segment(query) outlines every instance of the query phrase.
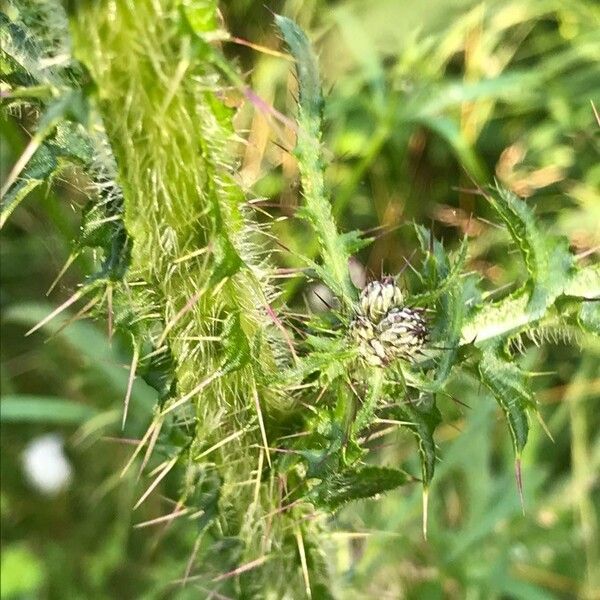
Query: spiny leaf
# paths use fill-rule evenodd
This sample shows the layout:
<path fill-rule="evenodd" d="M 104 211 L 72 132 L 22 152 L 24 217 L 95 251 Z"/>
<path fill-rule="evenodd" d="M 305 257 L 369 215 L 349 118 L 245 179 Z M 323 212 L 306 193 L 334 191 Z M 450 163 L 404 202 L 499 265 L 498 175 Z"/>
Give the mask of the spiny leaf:
<path fill-rule="evenodd" d="M 530 312 L 529 308 L 530 297 L 526 288 L 520 288 L 516 292 L 497 302 L 485 304 L 464 322 L 461 338 L 461 344 L 471 343 L 474 339 L 476 344 L 480 345 L 492 339 L 515 333 L 529 325 L 532 325 L 539 320 L 539 316 Z M 562 293 L 566 296 L 590 300 L 600 298 L 600 264 L 593 264 L 575 270 L 565 284 Z"/>
<path fill-rule="evenodd" d="M 187 498 L 186 505 L 193 507 L 194 510 L 203 511 L 196 523 L 196 527 L 201 531 L 207 527 L 218 515 L 218 504 L 221 492 L 221 487 L 223 482 L 217 470 L 213 465 L 207 464 L 198 468 L 198 472 L 195 479 L 190 486 L 190 497 Z"/>
<path fill-rule="evenodd" d="M 436 240 L 434 240 L 434 263 L 435 285 L 428 285 L 429 290 L 425 292 L 415 295 L 411 298 L 411 302 L 416 305 L 427 305 L 434 301 L 455 286 L 460 283 L 459 278 L 461 277 L 467 256 L 468 246 L 468 238 L 464 237 L 458 250 L 456 251 L 454 260 L 450 263 L 449 259 L 446 255 L 441 244 Z M 425 230 L 421 227 L 417 227 L 418 235 L 422 248 L 428 251 L 427 247 L 423 248 L 423 245 L 427 243 L 424 234 Z"/>
<path fill-rule="evenodd" d="M 332 475 L 313 488 L 308 496 L 317 507 L 326 509 L 330 511 L 335 511 L 345 504 L 353 500 L 369 498 L 396 488 L 411 481 L 410 477 L 405 473 L 395 469 L 372 466 L 367 466 L 356 470 L 352 469 Z"/>
<path fill-rule="evenodd" d="M 175 395 L 176 382 L 173 356 L 171 350 L 167 347 L 165 350 L 159 353 L 148 352 L 152 357 L 144 363 L 138 368 L 138 372 L 145 382 L 158 392 L 158 401 L 161 408 L 166 400 L 170 397 Z"/>
<path fill-rule="evenodd" d="M 226 320 L 223 331 L 222 336 L 224 347 L 224 359 L 221 369 L 223 373 L 230 373 L 244 367 L 250 360 L 251 354 L 249 341 L 242 328 L 239 313 L 233 313 Z"/>
<path fill-rule="evenodd" d="M 501 337 L 518 330 L 534 320 L 527 311 L 529 296 L 524 288 L 498 302 L 483 305 L 469 318 L 464 322 L 461 337 L 461 344 L 467 344 L 473 342 L 477 344 L 482 344 L 494 338 Z"/>
<path fill-rule="evenodd" d="M 296 146 L 294 152 L 298 160 L 305 203 L 298 214 L 311 225 L 317 236 L 321 250 L 322 264 L 319 272 L 324 281 L 346 306 L 351 306 L 356 297 L 356 291 L 350 280 L 348 265 L 350 256 L 349 249 L 356 246 L 356 236 L 345 237 L 339 234 L 333 217 L 331 205 L 326 193 L 324 179 L 324 168 L 321 150 L 321 137 L 323 100 L 317 62 L 308 39 L 304 32 L 291 20 L 276 14 L 275 21 L 295 60 L 299 86 L 298 125 Z"/>
<path fill-rule="evenodd" d="M 42 78 L 39 68 L 42 56 L 41 48 L 32 35 L 28 33 L 22 25 L 11 21 L 5 13 L 0 11 L 0 61 L 2 77 L 7 83 L 18 86 L 25 85 L 32 85 L 39 82 Z"/>
<path fill-rule="evenodd" d="M 530 277 L 528 284 L 530 295 L 526 309 L 534 317 L 541 317 L 545 311 L 563 291 L 571 275 L 573 264 L 573 258 L 568 249 L 568 241 L 562 237 L 548 235 L 540 230 L 532 211 L 525 202 L 509 191 L 498 186 L 487 198 L 507 227 L 522 255 Z"/>
<path fill-rule="evenodd" d="M 67 122 L 57 123 L 54 134 L 39 145 L 30 159 L 15 181 L 7 190 L 1 201 L 0 208 L 0 226 L 3 225 L 22 200 L 34 189 L 40 185 L 50 180 L 61 171 L 67 163 L 76 163 L 84 166 L 89 164 L 93 155 L 92 148 L 85 133 L 78 125 Z"/>
<path fill-rule="evenodd" d="M 584 329 L 593 334 L 600 335 L 600 301 L 589 301 L 585 302 L 582 302 L 579 314 L 579 322 Z"/>
<path fill-rule="evenodd" d="M 501 356 L 498 346 L 488 346 L 482 353 L 478 368 L 482 382 L 490 389 L 496 400 L 503 410 L 506 416 L 516 457 L 519 458 L 527 442 L 529 427 L 527 409 L 535 409 L 535 403 L 531 392 L 527 384 L 526 374 L 514 363 L 510 362 Z"/>
<path fill-rule="evenodd" d="M 582 268 L 578 268 L 569 281 L 564 290 L 564 295 L 571 296 L 587 299 L 596 299 L 600 298 L 600 262 L 586 266 Z"/>
<path fill-rule="evenodd" d="M 436 451 L 434 437 L 435 430 L 441 422 L 441 415 L 436 405 L 432 400 L 429 404 L 423 403 L 419 405 L 404 401 L 388 409 L 386 414 L 396 419 L 410 423 L 405 426 L 412 431 L 417 441 L 421 465 L 422 480 L 424 488 L 428 488 L 434 476 L 436 459 Z"/>
<path fill-rule="evenodd" d="M 215 259 L 215 263 L 210 282 L 211 286 L 215 285 L 225 278 L 233 275 L 238 272 L 244 263 L 230 240 L 225 234 L 221 234 L 215 237 L 213 245 L 213 255 Z"/>
<path fill-rule="evenodd" d="M 441 243 L 436 239 L 422 226 L 415 227 L 420 246 L 426 253 L 423 269 L 423 282 L 427 291 L 412 297 L 411 301 L 418 305 L 422 304 L 426 305 L 436 301 L 436 315 L 431 328 L 431 339 L 443 346 L 444 350 L 438 361 L 434 379 L 421 380 L 419 387 L 422 391 L 434 393 L 441 389 L 449 377 L 452 367 L 455 363 L 464 320 L 468 312 L 468 305 L 473 296 L 474 278 L 461 278 L 467 255 L 467 238 L 464 238 L 452 262 Z"/>
<path fill-rule="evenodd" d="M 309 41 L 303 30 L 292 20 L 280 15 L 275 15 L 275 22 L 280 31 L 296 62 L 296 67 L 299 84 L 299 107 L 301 111 L 305 112 L 307 117 L 314 119 L 313 123 L 318 126 L 323 108 L 323 102 L 319 72 L 317 60 L 313 52 Z M 321 135 L 318 127 L 312 132 L 317 140 Z"/>

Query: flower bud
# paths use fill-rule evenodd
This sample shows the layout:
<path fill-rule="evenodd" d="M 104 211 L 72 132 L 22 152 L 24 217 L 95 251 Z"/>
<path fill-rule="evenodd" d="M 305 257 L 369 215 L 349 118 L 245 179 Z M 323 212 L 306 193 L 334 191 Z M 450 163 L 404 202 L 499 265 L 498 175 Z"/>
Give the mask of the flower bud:
<path fill-rule="evenodd" d="M 411 358 L 415 353 L 419 351 L 426 341 L 427 337 L 427 332 L 426 323 L 423 315 L 423 311 L 419 309 L 411 309 L 406 307 L 401 309 L 397 308 L 392 308 L 378 326 L 380 341 L 386 346 L 388 355 L 396 357 L 406 357 Z"/>
<path fill-rule="evenodd" d="M 361 294 L 358 312 L 350 325 L 350 334 L 358 348 L 359 355 L 370 365 L 383 367 L 395 359 L 413 360 L 427 340 L 427 327 L 423 309 L 403 307 L 401 305 L 403 299 L 401 291 L 391 277 L 380 281 L 373 281 L 366 286 Z"/>
<path fill-rule="evenodd" d="M 370 282 L 363 290 L 359 300 L 361 312 L 376 324 L 391 308 L 400 306 L 403 299 L 400 288 L 396 285 L 392 277 L 387 277 L 380 281 L 378 280 Z"/>

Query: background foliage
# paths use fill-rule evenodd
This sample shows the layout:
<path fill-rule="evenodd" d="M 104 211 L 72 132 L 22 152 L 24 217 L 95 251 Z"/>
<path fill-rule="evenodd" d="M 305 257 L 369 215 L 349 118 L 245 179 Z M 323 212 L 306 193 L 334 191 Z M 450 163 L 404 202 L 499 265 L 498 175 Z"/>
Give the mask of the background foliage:
<path fill-rule="evenodd" d="M 598 11 L 592 2 L 430 2 L 420 7 L 399 2 L 275 3 L 271 9 L 294 17 L 310 32 L 319 54 L 326 92 L 324 143 L 333 208 L 344 230 L 374 231 L 377 240 L 358 255 L 369 277 L 401 271 L 419 243 L 409 222 L 425 224 L 451 248 L 469 236 L 468 269 L 480 274 L 490 291 L 523 279 L 524 271 L 505 230 L 492 225 L 493 209 L 466 188 L 495 178 L 528 200 L 547 233 L 564 235 L 585 264 L 597 263 L 600 240 L 598 127 L 590 101 L 597 98 Z M 63 301 L 99 263 L 93 253 L 84 248 L 45 306 L 39 302 L 70 254 L 79 229 L 86 182 L 67 169 L 50 191 L 43 183 L 15 209 L 2 233 L 2 595 L 6 597 L 179 597 L 207 595 L 215 582 L 200 580 L 183 590 L 172 582 L 181 578 L 196 538 L 187 521 L 179 519 L 167 526 L 131 527 L 165 513 L 165 497 L 178 497 L 174 484 L 166 477 L 161 495 L 153 495 L 133 514 L 130 509 L 148 484 L 136 482 L 136 472 L 118 478 L 132 447 L 117 443 L 131 357 L 129 340 L 117 332 L 110 341 L 102 324 L 79 321 L 58 332 L 60 321 L 45 328 L 52 338 L 23 338 L 23 333 Z M 421 539 L 421 494 L 418 486 L 402 487 L 375 500 L 351 503 L 336 516 L 325 547 L 334 573 L 334 591 L 341 597 L 595 598 L 600 589 L 597 510 L 599 362 L 597 342 L 585 337 L 579 346 L 550 330 L 538 333 L 549 345 L 525 344 L 523 364 L 534 373 L 535 392 L 554 442 L 535 426 L 522 460 L 527 513 L 522 514 L 513 479 L 513 454 L 505 426 L 487 392 L 467 376 L 454 378 L 441 408 L 445 418 L 435 437 L 442 457 L 430 493 L 429 540 Z M 240 177 L 265 199 L 264 210 L 290 217 L 301 203 L 295 161 L 280 147 L 292 134 L 244 101 L 235 87 L 226 92 L 225 102 L 236 111 L 236 127 L 251 143 L 241 146 Z M 65 437 L 75 475 L 70 487 L 53 498 L 40 494 L 24 480 L 20 453 L 28 441 L 43 432 L 59 430 Z M 253 90 L 285 114 L 294 114 L 296 88 L 287 61 L 238 45 L 227 45 L 223 50 L 246 73 Z M 228 31 L 246 40 L 283 50 L 267 8 L 239 0 L 221 8 Z M 381 464 L 421 473 L 410 431 L 393 426 L 370 441 Z M 2 118 L 2 180 L 26 147 L 35 117 L 25 109 Z M 312 235 L 295 219 L 279 219 L 274 226 L 278 240 L 293 252 L 277 254 L 280 269 L 300 268 L 294 250 L 311 251 Z M 126 436 L 141 438 L 151 418 L 157 392 L 138 380 L 132 390 Z M 301 277 L 284 280 L 283 293 L 291 306 L 323 308 Z M 78 99 L 72 97 L 56 108 L 78 116 Z M 235 547 L 219 547 L 221 560 L 230 553 L 235 565 Z M 40 401 L 58 401 L 51 411 L 40 409 Z M 11 413 L 15 400 L 32 410 Z M 58 161 L 64 158 L 51 146 L 46 150 Z M 87 161 L 84 146 L 76 161 Z"/>

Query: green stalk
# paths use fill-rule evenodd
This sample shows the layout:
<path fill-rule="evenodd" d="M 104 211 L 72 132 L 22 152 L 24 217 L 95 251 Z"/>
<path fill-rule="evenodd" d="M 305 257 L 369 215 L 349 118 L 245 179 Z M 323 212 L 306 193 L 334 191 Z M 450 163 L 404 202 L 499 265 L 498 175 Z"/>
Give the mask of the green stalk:
<path fill-rule="evenodd" d="M 262 597 L 279 598 L 303 585 L 293 538 L 289 541 L 290 513 L 277 510 L 283 501 L 265 449 L 270 434 L 267 416 L 285 395 L 273 384 L 279 374 L 273 351 L 264 338 L 277 327 L 267 299 L 272 297 L 268 267 L 258 261 L 252 241 L 259 234 L 243 214 L 244 194 L 232 175 L 234 160 L 230 150 L 234 141 L 230 110 L 219 100 L 218 73 L 205 53 L 207 43 L 197 44 L 195 37 L 218 29 L 216 5 L 209 2 L 192 8 L 173 0 L 132 3 L 122 0 L 75 3 L 72 26 L 76 56 L 86 65 L 96 85 L 96 103 L 118 166 L 117 180 L 124 195 L 124 223 L 133 247 L 124 280 L 116 284 L 115 303 L 133 315 L 125 324 L 134 336 L 136 348 L 156 348 L 159 357 L 170 356 L 169 376 L 176 382 L 164 397 L 146 440 L 154 440 L 165 422 L 183 441 L 177 444 L 164 440 L 169 452 L 168 469 L 183 470 L 181 502 L 201 502 L 198 530 L 209 536 L 205 545 L 223 539 L 235 540 L 240 549 L 233 559 L 222 544 L 201 558 L 200 569 L 209 579 L 239 568 L 240 576 L 226 578 L 218 589 L 234 596 L 244 580 L 244 590 L 261 590 Z M 296 518 L 302 518 L 304 507 L 295 508 Z M 193 33 L 184 18 L 196 25 Z M 308 525 L 303 535 L 312 535 Z M 258 565 L 246 571 L 245 565 Z"/>
<path fill-rule="evenodd" d="M 298 161 L 305 204 L 301 213 L 312 226 L 318 239 L 322 261 L 317 271 L 324 281 L 347 307 L 351 307 L 356 299 L 356 291 L 350 279 L 348 264 L 350 254 L 347 240 L 337 230 L 324 180 L 324 168 L 321 149 L 322 113 L 323 101 L 317 62 L 308 39 L 302 30 L 293 21 L 277 14 L 275 20 L 295 60 L 299 87 L 297 123 L 297 138 L 294 153 Z"/>

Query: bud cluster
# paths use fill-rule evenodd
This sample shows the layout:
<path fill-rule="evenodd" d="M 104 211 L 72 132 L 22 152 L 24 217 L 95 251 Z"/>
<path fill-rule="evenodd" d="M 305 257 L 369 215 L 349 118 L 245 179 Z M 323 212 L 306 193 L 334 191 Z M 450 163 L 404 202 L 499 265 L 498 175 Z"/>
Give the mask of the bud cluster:
<path fill-rule="evenodd" d="M 362 291 L 356 316 L 350 324 L 350 334 L 358 346 L 360 355 L 369 364 L 375 366 L 384 366 L 399 357 L 409 361 L 420 351 L 427 338 L 427 328 L 422 309 L 403 306 L 403 294 L 391 276 L 381 280 L 369 283 Z"/>

